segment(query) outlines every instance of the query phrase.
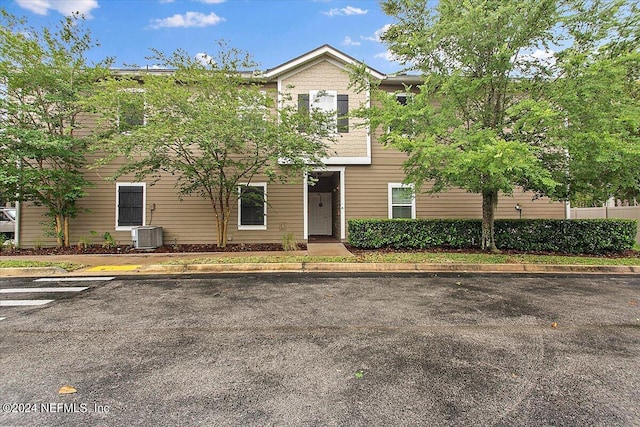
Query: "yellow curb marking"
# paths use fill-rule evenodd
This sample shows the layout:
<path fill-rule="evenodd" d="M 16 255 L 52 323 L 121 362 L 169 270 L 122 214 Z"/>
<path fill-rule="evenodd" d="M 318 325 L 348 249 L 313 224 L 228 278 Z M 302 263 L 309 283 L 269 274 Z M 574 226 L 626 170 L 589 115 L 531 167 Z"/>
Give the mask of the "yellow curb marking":
<path fill-rule="evenodd" d="M 103 266 L 97 266 L 89 268 L 84 271 L 130 271 L 139 269 L 142 265 L 105 265 Z"/>

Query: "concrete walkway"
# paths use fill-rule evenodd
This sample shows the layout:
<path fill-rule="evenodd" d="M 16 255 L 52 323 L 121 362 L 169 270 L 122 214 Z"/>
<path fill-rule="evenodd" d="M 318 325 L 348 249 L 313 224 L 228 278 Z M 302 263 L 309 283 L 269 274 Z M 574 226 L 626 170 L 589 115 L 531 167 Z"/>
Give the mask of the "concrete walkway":
<path fill-rule="evenodd" d="M 336 242 L 337 243 L 307 243 L 307 255 L 312 256 L 337 256 L 350 257 L 355 256 L 347 250 L 344 244 Z"/>

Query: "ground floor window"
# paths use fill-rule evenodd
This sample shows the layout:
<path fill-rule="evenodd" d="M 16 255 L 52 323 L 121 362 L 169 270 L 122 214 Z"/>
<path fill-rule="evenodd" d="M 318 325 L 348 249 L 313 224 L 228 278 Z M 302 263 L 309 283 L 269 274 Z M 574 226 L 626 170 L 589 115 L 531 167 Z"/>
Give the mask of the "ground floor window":
<path fill-rule="evenodd" d="M 412 184 L 392 183 L 388 183 L 388 217 L 391 219 L 405 218 L 416 219 L 416 214 L 414 188 Z"/>
<path fill-rule="evenodd" d="M 266 183 L 252 183 L 250 184 L 244 184 L 239 186 L 238 218 L 238 230 L 266 230 L 266 210 L 267 206 L 266 199 Z"/>
<path fill-rule="evenodd" d="M 116 188 L 117 192 L 116 197 L 116 229 L 121 230 L 131 229 L 131 227 L 144 225 L 145 219 L 145 213 L 146 183 L 117 183 Z"/>

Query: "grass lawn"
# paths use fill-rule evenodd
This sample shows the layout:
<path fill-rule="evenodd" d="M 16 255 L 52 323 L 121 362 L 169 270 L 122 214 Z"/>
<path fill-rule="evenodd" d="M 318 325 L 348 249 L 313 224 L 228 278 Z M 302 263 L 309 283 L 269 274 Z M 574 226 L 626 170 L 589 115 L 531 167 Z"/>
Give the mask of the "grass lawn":
<path fill-rule="evenodd" d="M 41 267 L 59 267 L 64 269 L 68 271 L 73 271 L 85 267 L 81 264 L 77 264 L 66 262 L 55 262 L 41 261 L 19 260 L 0 260 L 0 268 L 18 268 Z"/>
<path fill-rule="evenodd" d="M 530 255 L 524 254 L 518 255 L 508 254 L 448 253 L 412 252 L 410 253 L 371 253 L 352 257 L 300 256 L 286 256 L 216 257 L 209 257 L 168 261 L 162 264 L 171 265 L 241 263 L 303 263 L 326 262 L 363 263 L 428 263 L 445 264 L 449 263 L 462 264 L 542 264 L 565 265 L 640 265 L 640 257 L 618 258 L 550 255 Z"/>

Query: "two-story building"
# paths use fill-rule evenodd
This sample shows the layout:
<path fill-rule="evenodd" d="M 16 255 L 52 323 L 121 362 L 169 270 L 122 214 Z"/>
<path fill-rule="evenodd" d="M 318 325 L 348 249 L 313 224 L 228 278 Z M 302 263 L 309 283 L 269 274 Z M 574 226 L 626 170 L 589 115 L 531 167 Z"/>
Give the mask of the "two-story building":
<path fill-rule="evenodd" d="M 344 119 L 345 114 L 369 100 L 366 92 L 358 93 L 349 88 L 349 67 L 359 62 L 331 46 L 325 45 L 264 72 L 265 90 L 275 96 L 287 90 L 301 106 L 313 102 L 314 106 L 336 112 L 339 118 L 337 124 L 339 136 L 331 148 L 332 157 L 326 158 L 323 167 L 311 168 L 299 181 L 286 184 L 268 183 L 266 179 L 257 179 L 250 183 L 264 194 L 267 202 L 258 207 L 260 215 L 251 214 L 256 206 L 243 210 L 242 203 L 234 214 L 235 222 L 229 225 L 228 243 L 258 243 L 281 242 L 283 235 L 292 233 L 299 242 L 305 242 L 312 236 L 330 236 L 337 240 L 347 240 L 347 220 L 358 218 L 481 218 L 481 196 L 461 190 L 453 190 L 435 195 L 421 194 L 412 197 L 404 190 L 403 153 L 382 146 L 366 127 L 358 126 L 355 118 Z M 163 177 L 154 184 L 122 178 L 116 183 L 104 179 L 111 175 L 116 166 L 87 170 L 87 176 L 96 186 L 88 189 L 89 195 L 79 201 L 79 207 L 89 210 L 73 220 L 71 242 L 108 232 L 121 244 L 131 243 L 131 227 L 142 225 L 157 225 L 163 228 L 165 244 L 184 244 L 211 243 L 216 241 L 216 228 L 209 201 L 193 196 L 179 200 L 172 176 Z M 532 193 L 516 192 L 513 197 L 501 196 L 496 214 L 496 218 L 565 218 L 565 204 L 542 198 L 533 200 Z M 44 210 L 23 202 L 20 207 L 18 230 L 21 246 L 52 246 L 56 240 L 43 236 Z M 419 77 L 408 75 L 387 75 L 369 68 L 371 78 L 380 80 L 382 88 L 393 92 L 402 91 L 405 85 L 420 84 Z"/>

